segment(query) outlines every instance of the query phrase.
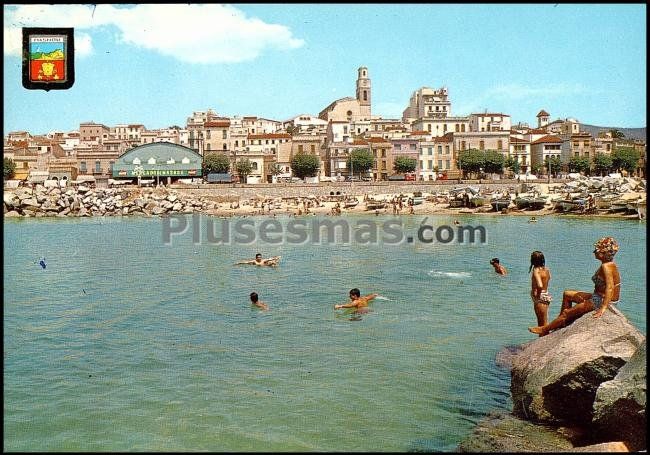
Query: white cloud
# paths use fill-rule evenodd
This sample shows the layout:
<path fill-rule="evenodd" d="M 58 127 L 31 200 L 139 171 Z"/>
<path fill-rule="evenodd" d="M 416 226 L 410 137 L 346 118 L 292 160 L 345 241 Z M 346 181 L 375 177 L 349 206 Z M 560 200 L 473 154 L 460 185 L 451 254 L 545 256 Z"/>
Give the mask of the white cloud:
<path fill-rule="evenodd" d="M 141 4 L 131 7 L 118 7 L 108 4 L 100 4 L 95 6 L 77 5 L 35 5 L 5 6 L 4 25 L 4 55 L 20 55 L 22 44 L 21 27 L 70 27 L 88 31 L 105 25 L 117 28 L 117 37 L 120 42 L 148 49 L 189 63 L 235 63 L 253 59 L 268 49 L 294 49 L 302 46 L 305 41 L 293 37 L 291 32 L 286 26 L 266 23 L 256 18 L 249 18 L 241 11 L 231 6 L 219 4 L 177 4 L 165 5 Z M 91 35 L 78 33 L 75 38 L 81 42 L 76 48 L 87 55 L 92 49 Z"/>

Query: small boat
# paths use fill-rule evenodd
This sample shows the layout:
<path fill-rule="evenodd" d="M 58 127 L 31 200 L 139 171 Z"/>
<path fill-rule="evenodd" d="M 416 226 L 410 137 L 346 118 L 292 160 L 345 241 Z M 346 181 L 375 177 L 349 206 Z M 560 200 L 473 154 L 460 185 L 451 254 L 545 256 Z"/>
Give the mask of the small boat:
<path fill-rule="evenodd" d="M 485 206 L 488 199 L 486 197 L 482 196 L 473 196 L 469 201 L 470 208 L 471 207 L 480 207 Z"/>
<path fill-rule="evenodd" d="M 449 208 L 459 208 L 464 207 L 464 203 L 463 199 L 453 198 L 452 197 L 449 201 Z"/>
<path fill-rule="evenodd" d="M 352 208 L 358 205 L 359 203 L 360 202 L 356 199 L 351 199 L 353 200 L 346 200 L 344 203 L 344 208 Z"/>
<path fill-rule="evenodd" d="M 529 206 L 530 198 L 526 197 L 516 197 L 514 201 L 515 205 L 516 205 L 517 209 L 524 210 L 528 208 L 529 208 Z"/>
<path fill-rule="evenodd" d="M 545 197 L 535 197 L 530 199 L 529 202 L 529 208 L 532 210 L 540 210 L 544 208 L 546 204 L 547 201 Z"/>
<path fill-rule="evenodd" d="M 508 208 L 511 202 L 512 202 L 510 198 L 499 198 L 497 199 L 493 199 L 490 203 L 494 210 L 498 212 L 502 211 L 504 208 Z"/>
<path fill-rule="evenodd" d="M 627 201 L 619 199 L 615 200 L 613 200 L 610 205 L 610 211 L 616 212 L 620 212 L 628 210 L 627 209 Z"/>
<path fill-rule="evenodd" d="M 370 211 L 371 210 L 376 210 L 385 208 L 386 204 L 385 202 L 379 201 L 374 201 L 370 200 L 366 202 L 366 210 Z"/>
<path fill-rule="evenodd" d="M 561 199 L 555 202 L 555 209 L 562 212 L 566 212 L 581 211 L 585 208 L 586 199 L 578 198 L 573 199 Z"/>
<path fill-rule="evenodd" d="M 425 198 L 420 196 L 418 197 L 412 197 L 413 205 L 422 205 L 425 200 Z"/>

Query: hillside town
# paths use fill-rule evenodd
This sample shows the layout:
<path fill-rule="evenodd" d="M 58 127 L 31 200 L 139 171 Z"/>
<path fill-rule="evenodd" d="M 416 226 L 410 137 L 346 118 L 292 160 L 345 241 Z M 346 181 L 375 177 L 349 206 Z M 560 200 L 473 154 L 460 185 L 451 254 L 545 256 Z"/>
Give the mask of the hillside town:
<path fill-rule="evenodd" d="M 77 131 L 53 131 L 45 135 L 33 135 L 26 131 L 10 131 L 4 138 L 4 158 L 12 160 L 16 167 L 11 178 L 17 185 L 44 183 L 47 179 L 109 186 L 114 183 L 154 182 L 158 184 L 195 183 L 206 180 L 202 159 L 212 154 L 226 155 L 234 182 L 252 184 L 297 181 L 291 160 L 298 154 L 314 155 L 319 163 L 317 174 L 303 181 L 310 183 L 356 179 L 372 181 L 397 180 L 415 180 L 421 182 L 459 179 L 467 176 L 459 164 L 459 154 L 471 150 L 496 152 L 510 161 L 510 167 L 502 170 L 512 178 L 532 175 L 560 177 L 570 171 L 567 165 L 573 157 L 586 158 L 592 163 L 597 155 L 609 155 L 620 146 L 635 149 L 639 155 L 638 166 L 629 176 L 645 178 L 646 158 L 644 140 L 621 137 L 614 131 L 603 131 L 596 137 L 582 130 L 579 120 L 569 118 L 552 120 L 552 115 L 542 108 L 537 115 L 537 124 L 514 123 L 507 113 L 483 112 L 460 116 L 452 116 L 452 104 L 447 87 L 436 88 L 422 87 L 414 91 L 400 119 L 383 118 L 372 114 L 372 88 L 369 70 L 363 66 L 358 69 L 355 95 L 335 100 L 316 115 L 302 114 L 286 120 L 276 120 L 253 116 L 224 117 L 211 109 L 191 113 L 183 127 L 175 125 L 158 129 L 147 129 L 144 124 L 122 124 L 110 126 L 90 121 L 81 122 Z M 350 155 L 360 150 L 370 151 L 373 159 L 372 166 L 362 176 L 350 164 Z M 400 157 L 409 158 L 415 167 L 406 177 L 395 169 Z M 237 176 L 237 162 L 249 161 L 248 175 Z M 556 170 L 549 163 L 563 163 Z"/>

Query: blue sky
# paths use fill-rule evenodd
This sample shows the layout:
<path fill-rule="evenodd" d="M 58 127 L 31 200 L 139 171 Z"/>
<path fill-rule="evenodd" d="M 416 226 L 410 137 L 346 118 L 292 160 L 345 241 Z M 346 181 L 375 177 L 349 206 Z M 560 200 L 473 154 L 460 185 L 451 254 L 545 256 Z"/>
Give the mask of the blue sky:
<path fill-rule="evenodd" d="M 110 126 L 125 123 L 141 123 L 150 129 L 184 124 L 193 111 L 212 109 L 222 116 L 246 115 L 282 120 L 301 114 L 317 114 L 335 99 L 354 95 L 358 67 L 367 66 L 372 83 L 372 113 L 387 118 L 400 118 L 413 92 L 421 87 L 448 87 L 453 116 L 486 111 L 510 114 L 514 123 L 521 121 L 534 125 L 540 108 L 551 114 L 551 119 L 573 117 L 586 124 L 635 128 L 646 126 L 646 4 L 539 4 L 185 4 L 26 5 L 4 6 L 4 132 L 26 130 L 34 134 L 78 129 L 79 123 L 93 121 Z M 22 87 L 21 32 L 21 27 L 75 27 L 75 85 L 68 90 L 28 90 Z"/>

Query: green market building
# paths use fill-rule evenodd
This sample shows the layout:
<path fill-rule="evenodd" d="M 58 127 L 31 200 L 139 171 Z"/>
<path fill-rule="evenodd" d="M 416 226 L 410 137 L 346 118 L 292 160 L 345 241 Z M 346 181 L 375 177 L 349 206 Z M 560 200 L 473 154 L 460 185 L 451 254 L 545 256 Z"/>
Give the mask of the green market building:
<path fill-rule="evenodd" d="M 136 147 L 127 151 L 119 157 L 113 165 L 112 174 L 113 179 L 146 180 L 170 184 L 181 178 L 194 178 L 202 176 L 202 163 L 203 157 L 193 150 L 189 148 L 176 144 L 164 142 L 157 142 Z"/>

